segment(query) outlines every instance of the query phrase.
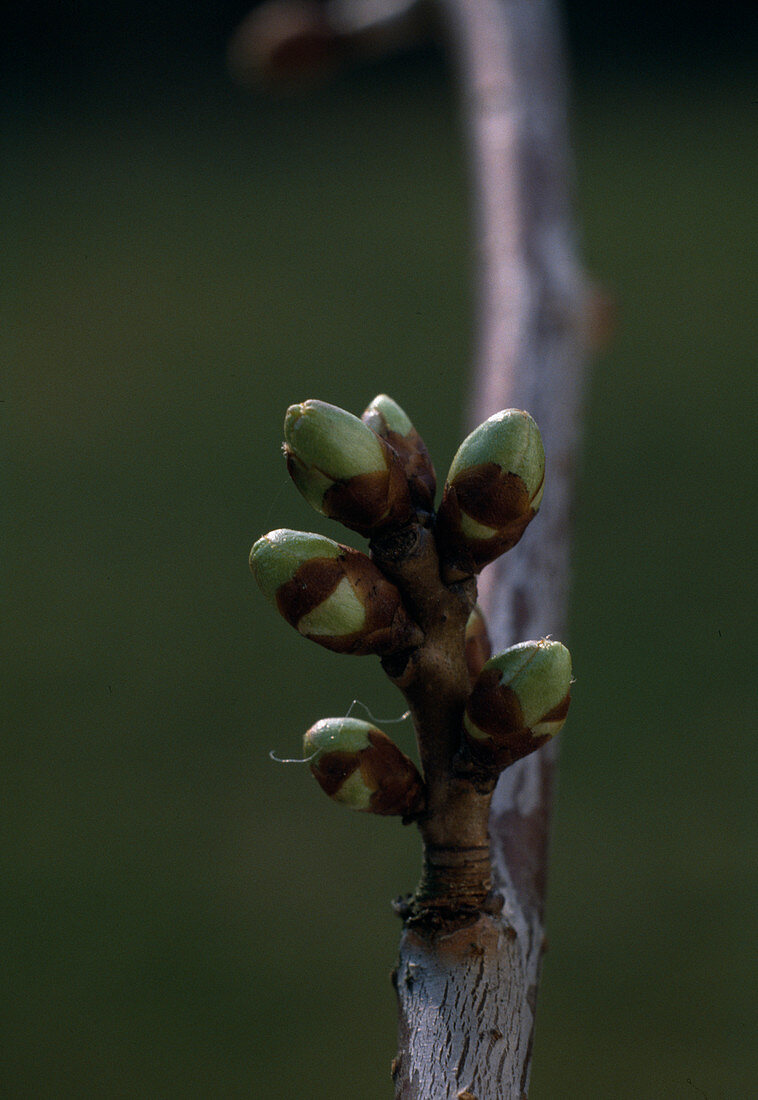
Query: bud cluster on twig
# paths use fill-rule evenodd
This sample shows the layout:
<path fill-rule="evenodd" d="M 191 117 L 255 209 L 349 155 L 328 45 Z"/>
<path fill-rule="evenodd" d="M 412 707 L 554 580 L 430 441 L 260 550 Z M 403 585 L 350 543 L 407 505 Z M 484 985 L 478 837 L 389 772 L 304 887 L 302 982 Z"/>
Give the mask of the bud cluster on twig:
<path fill-rule="evenodd" d="M 572 675 L 569 651 L 558 642 L 545 639 L 521 642 L 493 656 L 483 615 L 476 602 L 476 574 L 517 543 L 539 509 L 544 487 L 545 455 L 539 429 L 527 412 L 509 408 L 489 418 L 462 442 L 449 468 L 438 510 L 434 510 L 436 478 L 428 450 L 405 412 L 387 395 L 376 396 L 360 418 L 338 407 L 314 399 L 288 408 L 284 424 L 284 453 L 288 471 L 301 494 L 315 510 L 370 540 L 369 555 L 317 534 L 279 528 L 261 537 L 251 549 L 250 564 L 261 591 L 300 634 L 335 652 L 358 655 L 376 654 L 408 700 L 416 732 L 423 772 L 383 732 L 368 723 L 350 717 L 321 719 L 305 733 L 304 748 L 313 775 L 330 798 L 356 810 L 417 821 L 438 868 L 442 853 L 473 839 L 465 805 L 479 819 L 500 771 L 541 746 L 562 728 L 568 710 Z M 426 895 L 438 888 L 427 880 Z"/>

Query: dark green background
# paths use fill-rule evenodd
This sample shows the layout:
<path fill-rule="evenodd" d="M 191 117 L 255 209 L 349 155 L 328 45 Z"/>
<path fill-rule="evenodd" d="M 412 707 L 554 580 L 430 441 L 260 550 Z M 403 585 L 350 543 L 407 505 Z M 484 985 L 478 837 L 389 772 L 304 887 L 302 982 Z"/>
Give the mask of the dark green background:
<path fill-rule="evenodd" d="M 349 816 L 323 798 L 305 769 L 271 763 L 268 750 L 297 756 L 302 731 L 318 717 L 344 712 L 356 695 L 381 716 L 403 709 L 372 659 L 343 659 L 309 646 L 277 618 L 256 591 L 245 564 L 251 541 L 277 525 L 337 531 L 313 515 L 288 481 L 278 452 L 285 405 L 314 395 L 359 411 L 378 390 L 389 390 L 411 413 L 443 473 L 461 435 L 470 334 L 466 200 L 454 106 L 441 61 L 427 53 L 347 76 L 322 91 L 289 102 L 242 96 L 227 84 L 220 49 L 185 53 L 176 71 L 135 57 L 108 35 L 113 58 L 40 72 L 22 63 L 7 76 L 6 167 L 2 179 L 3 436 L 8 450 L 2 880 L 4 981 L 0 1091 L 12 1096 L 388 1098 L 395 1011 L 389 980 L 399 929 L 388 900 L 416 883 L 419 842 L 396 822 Z M 729 1098 L 753 1095 L 756 1078 L 756 960 L 755 535 L 756 479 L 754 81 L 735 44 L 720 54 L 629 50 L 622 65 L 602 50 L 576 72 L 573 133 L 586 264 L 620 300 L 619 334 L 590 377 L 570 635 L 578 684 L 563 744 L 532 1098 Z M 97 38 L 83 19 L 71 55 Z M 161 26 L 155 56 L 171 56 L 171 37 Z M 394 734 L 410 752 L 407 727 Z"/>

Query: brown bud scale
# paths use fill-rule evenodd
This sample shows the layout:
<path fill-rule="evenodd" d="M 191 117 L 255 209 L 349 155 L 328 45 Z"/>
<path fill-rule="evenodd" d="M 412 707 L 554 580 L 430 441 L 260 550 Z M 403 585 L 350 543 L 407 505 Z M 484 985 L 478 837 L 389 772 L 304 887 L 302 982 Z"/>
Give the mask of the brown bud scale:
<path fill-rule="evenodd" d="M 368 734 L 370 746 L 357 752 L 338 750 L 321 752 L 311 766 L 312 773 L 328 796 L 334 797 L 347 779 L 359 768 L 366 787 L 373 791 L 367 812 L 385 816 L 408 816 L 418 813 L 422 807 L 424 794 L 423 781 L 414 763 L 382 732 L 375 729 Z"/>
<path fill-rule="evenodd" d="M 515 474 L 505 472 L 495 463 L 483 463 L 464 470 L 456 476 L 453 483 L 447 485 L 437 519 L 438 538 L 448 559 L 475 573 L 517 544 L 535 513 L 531 505 L 529 492 L 522 478 Z M 478 538 L 465 535 L 462 530 L 461 512 L 496 532 L 490 537 Z"/>
<path fill-rule="evenodd" d="M 347 578 L 366 614 L 365 623 L 359 631 L 338 636 L 314 635 L 313 640 L 333 651 L 355 655 L 375 654 L 384 655 L 418 642 L 418 629 L 405 612 L 397 589 L 364 554 L 340 544 L 341 554 L 336 558 L 314 558 L 302 563 L 288 582 L 280 586 L 276 598 L 279 611 L 296 630 L 301 619 L 328 598 L 343 579 Z"/>
<path fill-rule="evenodd" d="M 489 741 L 481 740 L 467 734 L 467 740 L 472 756 L 482 762 L 493 762 L 500 770 L 532 752 L 550 739 L 550 735 L 536 736 L 525 726 L 523 713 L 517 694 L 508 686 L 500 683 L 500 671 L 492 667 L 481 674 L 466 706 L 467 715 L 473 724 L 489 737 Z M 564 700 L 540 719 L 540 723 L 566 719 L 571 695 L 567 694 Z"/>
<path fill-rule="evenodd" d="M 399 460 L 387 446 L 388 469 L 355 476 L 349 479 L 337 481 L 324 493 L 323 504 L 324 513 L 366 537 L 371 537 L 375 532 L 391 525 L 401 525 L 411 521 L 413 514 L 408 485 Z"/>
<path fill-rule="evenodd" d="M 301 619 L 328 598 L 345 576 L 345 570 L 341 558 L 324 558 L 309 559 L 299 566 L 292 578 L 278 589 L 276 599 L 280 613 L 295 629 Z"/>
<path fill-rule="evenodd" d="M 328 797 L 333 797 L 345 781 L 360 766 L 360 753 L 335 750 L 322 752 L 311 765 L 311 771 Z"/>
<path fill-rule="evenodd" d="M 458 474 L 449 488 L 454 491 L 459 507 L 478 522 L 496 529 L 505 528 L 530 510 L 530 496 L 526 484 L 520 476 L 504 471 L 494 461 L 467 468 Z M 538 489 L 532 496 L 537 496 Z"/>
<path fill-rule="evenodd" d="M 501 671 L 496 668 L 490 668 L 482 672 L 467 702 L 466 711 L 472 723 L 495 742 L 500 742 L 511 735 L 523 730 L 525 726 L 523 712 L 517 695 L 510 687 L 501 684 Z"/>
<path fill-rule="evenodd" d="M 545 714 L 540 720 L 540 724 L 544 722 L 549 723 L 560 721 L 565 721 L 568 712 L 571 699 L 570 693 L 566 695 L 563 701 L 554 708 Z"/>
<path fill-rule="evenodd" d="M 406 816 L 419 810 L 423 797 L 423 781 L 414 763 L 388 738 L 379 731 L 373 731 L 368 735 L 372 747 L 361 753 L 361 770 L 367 785 L 376 787 L 370 803 L 370 812 L 382 815 L 401 815 Z"/>
<path fill-rule="evenodd" d="M 412 428 L 407 436 L 402 436 L 397 432 L 387 429 L 379 433 L 398 455 L 408 484 L 413 502 L 419 508 L 429 512 L 433 509 L 436 486 L 436 475 L 430 456 L 424 443 L 416 429 Z"/>

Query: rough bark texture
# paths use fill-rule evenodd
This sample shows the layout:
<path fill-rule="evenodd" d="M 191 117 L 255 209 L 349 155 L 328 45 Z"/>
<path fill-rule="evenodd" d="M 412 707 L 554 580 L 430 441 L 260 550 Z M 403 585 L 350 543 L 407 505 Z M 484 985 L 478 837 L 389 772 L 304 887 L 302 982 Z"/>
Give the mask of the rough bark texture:
<path fill-rule="evenodd" d="M 549 0 L 440 0 L 453 62 L 458 74 L 472 178 L 477 295 L 477 315 L 472 426 L 504 406 L 527 408 L 541 428 L 547 455 L 547 487 L 539 516 L 518 547 L 485 572 L 479 587 L 495 651 L 521 640 L 554 633 L 563 638 L 568 589 L 568 544 L 573 470 L 577 443 L 581 381 L 581 333 L 585 286 L 575 255 L 570 211 L 563 64 L 554 6 Z M 504 900 L 501 915 L 481 915 L 476 922 L 443 937 L 405 928 L 396 975 L 400 1015 L 398 1056 L 393 1068 L 397 1098 L 404 1100 L 496 1100 L 527 1095 L 537 989 L 543 945 L 543 914 L 553 750 L 549 745 L 503 772 L 491 806 L 490 829 L 493 886 Z"/>

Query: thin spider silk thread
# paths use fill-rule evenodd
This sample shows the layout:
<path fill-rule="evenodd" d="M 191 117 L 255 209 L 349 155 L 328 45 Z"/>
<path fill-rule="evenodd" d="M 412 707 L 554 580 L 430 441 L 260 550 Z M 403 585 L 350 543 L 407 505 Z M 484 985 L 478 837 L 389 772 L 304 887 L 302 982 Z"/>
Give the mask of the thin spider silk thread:
<path fill-rule="evenodd" d="M 345 716 L 346 718 L 350 716 L 353 710 L 356 705 L 362 708 L 372 721 L 379 722 L 383 724 L 398 724 L 406 720 L 410 715 L 410 710 L 406 710 L 400 717 L 392 718 L 381 718 L 374 715 L 365 703 L 358 699 L 353 700 Z"/>
<path fill-rule="evenodd" d="M 410 715 L 410 710 L 406 710 L 400 717 L 392 718 L 379 718 L 374 715 L 365 703 L 358 699 L 353 699 L 344 718 L 349 718 L 355 706 L 360 706 L 366 713 L 372 721 L 384 724 L 397 724 L 406 720 Z M 277 755 L 273 749 L 269 751 L 269 758 L 278 763 L 285 764 L 299 764 L 308 763 L 314 759 L 322 750 L 318 749 L 306 758 L 282 758 Z"/>

